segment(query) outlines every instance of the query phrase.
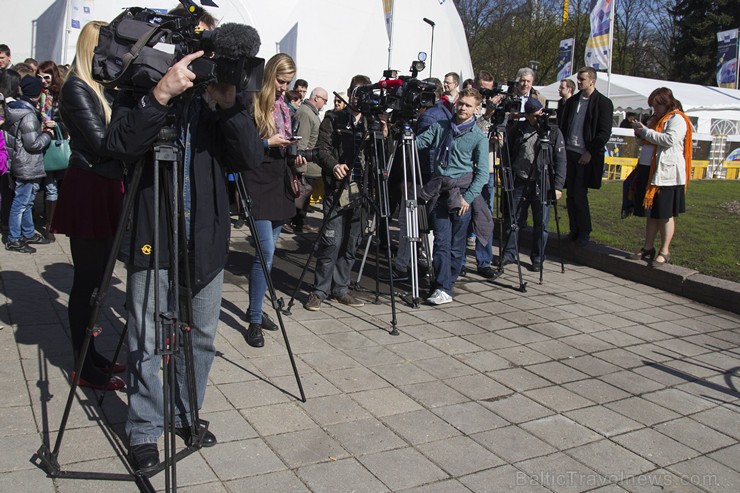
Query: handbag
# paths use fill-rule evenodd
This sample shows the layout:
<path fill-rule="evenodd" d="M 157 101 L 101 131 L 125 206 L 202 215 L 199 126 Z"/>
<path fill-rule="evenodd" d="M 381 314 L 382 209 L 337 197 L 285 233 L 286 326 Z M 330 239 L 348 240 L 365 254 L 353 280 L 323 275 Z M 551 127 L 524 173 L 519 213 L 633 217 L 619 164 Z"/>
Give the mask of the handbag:
<path fill-rule="evenodd" d="M 63 138 L 61 131 L 58 125 L 55 128 L 55 137 L 51 144 L 44 154 L 44 168 L 46 172 L 62 170 L 68 167 L 71 152 L 69 140 Z"/>
<path fill-rule="evenodd" d="M 289 188 L 294 198 L 298 199 L 301 195 L 301 177 L 290 167 L 288 167 L 288 175 L 287 175 L 289 182 Z"/>

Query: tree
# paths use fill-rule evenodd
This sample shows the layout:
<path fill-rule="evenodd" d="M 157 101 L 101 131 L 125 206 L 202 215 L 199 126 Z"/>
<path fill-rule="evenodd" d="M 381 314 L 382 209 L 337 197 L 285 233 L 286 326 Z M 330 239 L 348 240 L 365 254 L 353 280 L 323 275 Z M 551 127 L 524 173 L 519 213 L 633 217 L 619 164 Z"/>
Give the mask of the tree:
<path fill-rule="evenodd" d="M 737 0 L 677 0 L 670 12 L 674 19 L 676 30 L 676 35 L 673 40 L 672 51 L 673 60 L 670 75 L 671 80 L 708 85 L 716 84 L 717 40 L 716 36 L 717 32 L 740 26 L 740 11 L 737 7 Z"/>

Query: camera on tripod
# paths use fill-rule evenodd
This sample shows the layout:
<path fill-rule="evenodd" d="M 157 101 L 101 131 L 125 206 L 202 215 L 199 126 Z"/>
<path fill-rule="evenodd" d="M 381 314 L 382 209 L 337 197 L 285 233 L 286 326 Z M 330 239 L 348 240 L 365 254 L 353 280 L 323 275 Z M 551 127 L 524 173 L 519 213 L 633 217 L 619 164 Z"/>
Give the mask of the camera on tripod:
<path fill-rule="evenodd" d="M 107 87 L 145 92 L 155 86 L 171 66 L 188 54 L 201 50 L 205 51 L 204 56 L 194 60 L 188 68 L 196 75 L 195 85 L 207 84 L 213 82 L 235 85 L 238 90 L 256 91 L 260 89 L 264 67 L 264 59 L 255 57 L 260 47 L 260 36 L 254 28 L 242 24 L 228 23 L 211 31 L 204 30 L 199 23 L 204 10 L 191 0 L 180 0 L 188 15 L 163 14 L 147 8 L 133 7 L 126 9 L 107 26 L 100 28 L 99 40 L 93 56 L 92 71 L 94 79 Z"/>
<path fill-rule="evenodd" d="M 373 116 L 382 114 L 391 110 L 390 122 L 414 120 L 420 109 L 434 106 L 436 85 L 417 79 L 418 72 L 425 68 L 426 52 L 420 52 L 417 60 L 413 61 L 410 68 L 411 76 L 398 76 L 396 70 L 387 70 L 383 72 L 383 79 L 375 84 L 359 87 L 356 92 L 358 110 L 366 116 Z"/>
<path fill-rule="evenodd" d="M 503 123 L 507 113 L 518 113 L 521 107 L 521 98 L 515 93 L 516 87 L 516 82 L 512 80 L 508 80 L 507 85 L 496 85 L 491 89 L 481 89 L 480 92 L 483 98 L 484 108 L 486 102 L 491 98 L 498 96 L 502 96 L 501 100 L 497 104 L 491 117 L 491 121 L 493 125 L 499 125 Z"/>
<path fill-rule="evenodd" d="M 547 100 L 545 107 L 541 110 L 541 114 L 537 116 L 537 120 L 536 127 L 540 132 L 548 130 L 549 126 L 557 123 L 557 111 L 558 101 L 551 100 Z"/>

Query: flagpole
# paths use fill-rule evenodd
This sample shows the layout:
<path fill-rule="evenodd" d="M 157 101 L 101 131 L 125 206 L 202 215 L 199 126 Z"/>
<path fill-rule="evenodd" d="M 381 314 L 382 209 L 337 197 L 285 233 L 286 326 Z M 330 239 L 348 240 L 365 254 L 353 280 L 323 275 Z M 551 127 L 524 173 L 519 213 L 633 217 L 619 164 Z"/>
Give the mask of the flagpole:
<path fill-rule="evenodd" d="M 608 71 L 607 92 L 607 96 L 609 99 L 610 95 L 611 78 L 612 70 L 613 46 L 614 32 L 615 8 L 617 0 L 612 0 L 611 3 L 610 24 L 609 41 L 609 58 Z"/>
<path fill-rule="evenodd" d="M 389 36 L 388 57 L 388 64 L 387 69 L 391 70 L 391 61 L 393 42 L 393 31 L 394 17 L 393 12 L 394 8 L 393 4 L 393 0 L 390 0 L 390 6 L 389 4 L 390 12 L 390 23 L 388 35 Z"/>

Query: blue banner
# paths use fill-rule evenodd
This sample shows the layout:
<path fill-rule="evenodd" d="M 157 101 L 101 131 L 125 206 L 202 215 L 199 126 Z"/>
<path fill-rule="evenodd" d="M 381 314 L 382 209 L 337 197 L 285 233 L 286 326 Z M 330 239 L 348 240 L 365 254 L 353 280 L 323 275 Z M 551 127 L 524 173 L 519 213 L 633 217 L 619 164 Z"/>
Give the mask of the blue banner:
<path fill-rule="evenodd" d="M 609 53 L 610 47 L 612 4 L 613 0 L 592 0 L 591 6 L 590 23 L 590 36 L 587 41 L 585 53 L 585 64 L 597 70 L 607 70 L 609 67 L 610 55 Z"/>
<path fill-rule="evenodd" d="M 738 52 L 738 29 L 734 29 L 717 33 L 718 45 L 718 55 L 717 72 L 716 77 L 718 86 L 721 86 L 733 88 L 737 88 Z"/>
<path fill-rule="evenodd" d="M 558 72 L 557 76 L 557 80 L 561 80 L 570 77 L 573 72 L 574 37 L 560 41 L 558 56 L 558 61 L 557 68 Z"/>

